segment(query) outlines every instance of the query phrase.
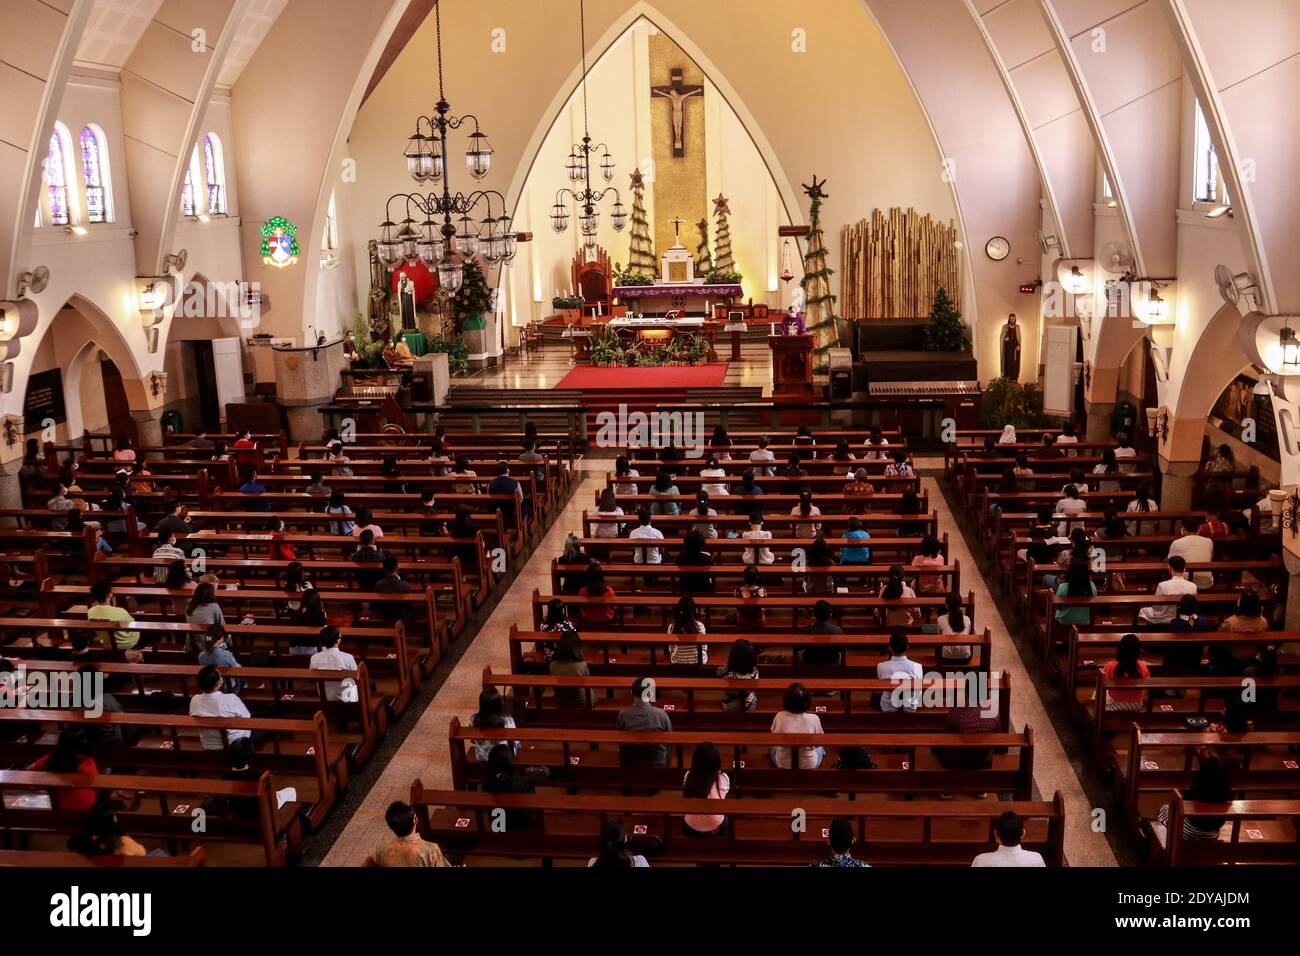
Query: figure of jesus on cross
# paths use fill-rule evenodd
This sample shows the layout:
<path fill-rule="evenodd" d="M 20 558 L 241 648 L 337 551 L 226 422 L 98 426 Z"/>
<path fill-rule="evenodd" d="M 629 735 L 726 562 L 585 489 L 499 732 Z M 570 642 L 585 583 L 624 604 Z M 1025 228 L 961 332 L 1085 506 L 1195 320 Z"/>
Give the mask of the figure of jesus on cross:
<path fill-rule="evenodd" d="M 670 84 L 651 87 L 652 95 L 667 98 L 671 105 L 671 121 L 673 136 L 673 157 L 684 157 L 684 127 L 685 111 L 684 106 L 687 99 L 697 96 L 703 96 L 704 88 L 699 84 L 683 84 L 683 69 L 674 67 L 670 72 Z"/>

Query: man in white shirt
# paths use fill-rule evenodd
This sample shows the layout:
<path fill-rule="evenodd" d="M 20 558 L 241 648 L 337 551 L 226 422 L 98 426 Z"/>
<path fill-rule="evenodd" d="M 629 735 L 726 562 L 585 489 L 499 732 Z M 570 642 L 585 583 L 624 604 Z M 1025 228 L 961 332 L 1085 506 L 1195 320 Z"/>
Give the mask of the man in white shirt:
<path fill-rule="evenodd" d="M 1157 596 L 1168 595 L 1196 595 L 1198 591 L 1197 585 L 1185 576 L 1186 560 L 1177 554 L 1167 558 L 1167 564 L 1170 574 L 1170 578 L 1159 583 L 1154 591 Z M 1177 602 L 1158 606 L 1145 606 L 1138 611 L 1138 617 L 1149 624 L 1167 624 L 1175 619 L 1177 611 Z"/>
<path fill-rule="evenodd" d="M 884 691 L 881 698 L 881 710 L 888 712 L 903 710 L 913 713 L 918 708 L 920 699 L 920 684 L 923 674 L 922 665 L 907 658 L 908 639 L 905 630 L 896 629 L 891 632 L 890 641 L 891 658 L 877 664 L 877 675 L 879 679 L 895 681 L 895 689 Z"/>
<path fill-rule="evenodd" d="M 196 678 L 200 692 L 191 697 L 189 708 L 190 717 L 250 718 L 251 714 L 238 695 L 221 692 L 222 678 L 217 666 L 209 665 L 202 668 Z M 252 737 L 251 731 L 244 729 L 227 729 L 224 740 L 222 730 L 200 730 L 199 735 L 203 749 L 220 751 L 225 749 L 227 743 L 245 737 Z"/>
<path fill-rule="evenodd" d="M 185 553 L 176 546 L 176 535 L 170 531 L 165 529 L 159 531 L 157 540 L 158 544 L 154 551 L 152 556 L 157 563 L 154 570 L 155 581 L 161 584 L 166 582 L 168 574 L 168 568 L 172 561 L 185 559 Z"/>
<path fill-rule="evenodd" d="M 340 649 L 341 633 L 336 625 L 327 625 L 321 629 L 319 637 L 321 650 L 311 656 L 310 669 L 317 670 L 355 671 L 357 667 L 356 658 Z M 336 701 L 341 699 L 344 681 L 328 681 L 324 683 L 326 701 Z"/>
<path fill-rule="evenodd" d="M 651 525 L 651 514 L 648 509 L 643 508 L 638 511 L 638 526 L 632 529 L 628 538 L 638 539 L 663 540 L 664 536 L 662 532 Z M 662 549 L 658 547 L 639 547 L 634 549 L 633 556 L 634 562 L 638 564 L 660 564 L 662 560 Z"/>
<path fill-rule="evenodd" d="M 1167 557 L 1180 556 L 1188 563 L 1209 563 L 1213 561 L 1213 540 L 1198 533 L 1199 525 L 1197 519 L 1189 516 L 1184 518 L 1182 524 L 1182 536 L 1171 543 Z M 1193 582 L 1200 586 L 1210 586 L 1213 581 L 1213 574 L 1204 570 L 1191 575 Z"/>
<path fill-rule="evenodd" d="M 995 827 L 995 831 L 998 847 L 995 851 L 980 854 L 973 859 L 972 867 L 1030 867 L 1039 868 L 1047 866 L 1039 852 L 1026 850 L 1020 845 L 1024 835 L 1024 824 L 1019 815 L 1012 811 L 1005 811 L 999 818 Z"/>
<path fill-rule="evenodd" d="M 775 454 L 767 448 L 769 441 L 766 436 L 760 436 L 757 440 L 757 449 L 750 453 L 749 459 L 751 463 L 757 463 L 761 464 L 772 463 L 776 461 Z M 770 477 L 775 475 L 774 466 L 756 469 L 758 474 Z"/>

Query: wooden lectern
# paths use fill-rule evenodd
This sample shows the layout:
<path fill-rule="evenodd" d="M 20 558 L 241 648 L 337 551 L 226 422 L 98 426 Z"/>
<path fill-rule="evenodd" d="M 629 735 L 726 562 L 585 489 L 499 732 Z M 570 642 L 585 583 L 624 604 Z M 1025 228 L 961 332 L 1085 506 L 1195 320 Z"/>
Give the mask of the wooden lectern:
<path fill-rule="evenodd" d="M 813 336 L 806 335 L 793 335 L 770 336 L 767 340 L 772 353 L 773 383 L 773 399 L 782 402 L 815 401 L 816 395 L 812 381 L 812 362 Z"/>

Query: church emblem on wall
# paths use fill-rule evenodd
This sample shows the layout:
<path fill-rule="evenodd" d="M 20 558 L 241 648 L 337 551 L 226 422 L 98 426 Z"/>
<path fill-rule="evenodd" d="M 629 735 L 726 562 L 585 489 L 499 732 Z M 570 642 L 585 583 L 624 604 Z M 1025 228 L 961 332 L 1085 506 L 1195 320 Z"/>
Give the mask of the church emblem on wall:
<path fill-rule="evenodd" d="M 260 251 L 264 264 L 279 268 L 283 268 L 296 263 L 300 250 L 297 238 L 297 226 L 280 215 L 269 220 L 260 227 L 260 233 L 262 238 Z"/>

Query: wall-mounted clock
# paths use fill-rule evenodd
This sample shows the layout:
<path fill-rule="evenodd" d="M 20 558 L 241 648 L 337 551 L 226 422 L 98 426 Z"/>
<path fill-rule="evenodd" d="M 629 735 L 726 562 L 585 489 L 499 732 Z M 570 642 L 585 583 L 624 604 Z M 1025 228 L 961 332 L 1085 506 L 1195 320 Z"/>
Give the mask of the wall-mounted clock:
<path fill-rule="evenodd" d="M 1010 250 L 1010 246 L 1009 242 L 1006 238 L 999 236 L 995 236 L 986 242 L 986 253 L 991 260 L 998 261 L 1002 261 L 1008 257 Z"/>

